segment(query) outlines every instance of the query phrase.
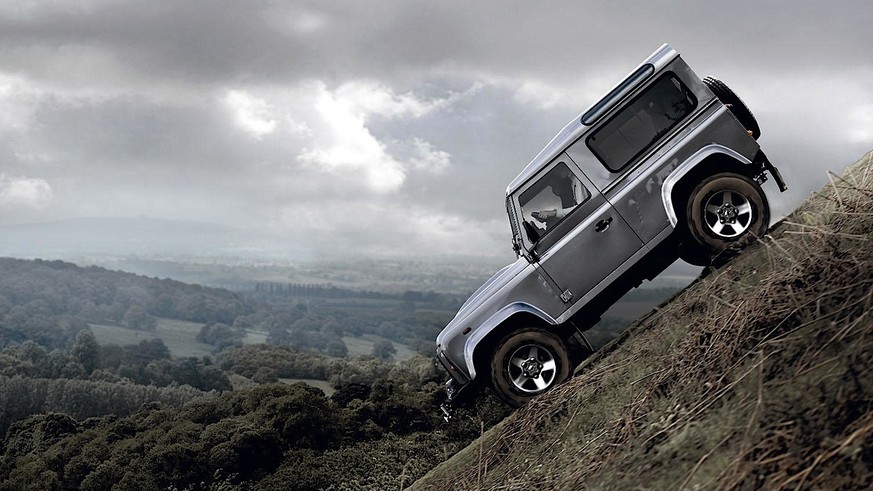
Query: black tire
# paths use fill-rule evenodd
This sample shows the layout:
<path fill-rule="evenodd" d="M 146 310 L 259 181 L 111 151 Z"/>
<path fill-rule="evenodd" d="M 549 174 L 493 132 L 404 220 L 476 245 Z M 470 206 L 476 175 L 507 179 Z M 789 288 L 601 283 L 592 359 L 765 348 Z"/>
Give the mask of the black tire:
<path fill-rule="evenodd" d="M 511 407 L 518 407 L 533 398 L 551 389 L 568 378 L 570 374 L 570 359 L 567 346 L 561 339 L 552 333 L 539 328 L 532 328 L 514 332 L 504 337 L 494 350 L 491 362 L 491 370 L 492 386 L 499 397 Z"/>
<path fill-rule="evenodd" d="M 704 265 L 727 250 L 739 250 L 765 234 L 769 226 L 770 214 L 767 198 L 760 186 L 753 180 L 743 175 L 732 173 L 721 173 L 706 178 L 693 189 L 687 202 L 686 215 L 687 235 L 685 259 L 694 264 Z"/>
<path fill-rule="evenodd" d="M 714 94 L 721 102 L 728 106 L 733 114 L 746 129 L 752 132 L 752 137 L 757 140 L 761 135 L 761 131 L 756 119 L 750 110 L 736 94 L 725 84 L 719 80 L 712 77 L 705 77 L 703 82 Z"/>

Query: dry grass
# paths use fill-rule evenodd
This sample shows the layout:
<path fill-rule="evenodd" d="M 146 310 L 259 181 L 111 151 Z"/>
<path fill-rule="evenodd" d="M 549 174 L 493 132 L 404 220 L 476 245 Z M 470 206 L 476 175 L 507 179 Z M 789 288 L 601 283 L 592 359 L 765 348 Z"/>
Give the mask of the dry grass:
<path fill-rule="evenodd" d="M 438 468 L 417 484 L 416 489 L 865 489 L 873 486 L 873 288 L 873 152 L 809 200 L 773 232 L 724 268 L 712 271 L 668 305 L 631 327 L 627 340 L 600 357 L 562 387 L 522 407 L 493 433 L 480 441 L 478 451 L 468 453 L 466 466 L 454 465 L 452 475 L 441 474 Z"/>

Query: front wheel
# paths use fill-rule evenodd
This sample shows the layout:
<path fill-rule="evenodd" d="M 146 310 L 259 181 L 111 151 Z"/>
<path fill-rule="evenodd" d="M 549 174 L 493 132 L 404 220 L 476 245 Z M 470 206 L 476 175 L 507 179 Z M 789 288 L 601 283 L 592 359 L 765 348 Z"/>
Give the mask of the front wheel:
<path fill-rule="evenodd" d="M 568 350 L 564 342 L 553 334 L 542 329 L 532 328 L 509 334 L 501 340 L 494 352 L 491 363 L 492 384 L 499 397 L 512 407 L 518 407 L 534 397 L 551 389 L 569 377 L 570 365 Z"/>
<path fill-rule="evenodd" d="M 769 207 L 766 196 L 760 186 L 753 180 L 743 175 L 731 173 L 721 173 L 709 177 L 695 187 L 688 200 L 686 214 L 689 239 L 692 245 L 692 256 L 698 260 L 702 258 L 711 259 L 729 249 L 740 249 L 767 232 L 770 220 Z"/>

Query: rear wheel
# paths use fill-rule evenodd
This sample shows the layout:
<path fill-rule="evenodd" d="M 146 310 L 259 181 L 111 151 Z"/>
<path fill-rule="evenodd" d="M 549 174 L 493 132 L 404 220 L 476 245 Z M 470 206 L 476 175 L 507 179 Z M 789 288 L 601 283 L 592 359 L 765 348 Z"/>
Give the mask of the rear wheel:
<path fill-rule="evenodd" d="M 721 102 L 728 106 L 732 113 L 747 130 L 752 132 L 752 137 L 757 140 L 761 135 L 761 130 L 753 114 L 740 98 L 725 84 L 719 80 L 712 77 L 705 77 L 703 82 L 714 94 Z"/>
<path fill-rule="evenodd" d="M 770 217 L 766 196 L 760 186 L 753 180 L 743 175 L 731 173 L 720 173 L 705 179 L 692 190 L 687 205 L 688 249 L 687 253 L 692 263 L 699 264 L 720 254 L 728 249 L 740 249 L 766 233 Z"/>
<path fill-rule="evenodd" d="M 566 345 L 560 338 L 542 329 L 533 328 L 511 333 L 501 340 L 494 352 L 491 363 L 492 385 L 499 397 L 512 407 L 518 407 L 534 397 L 551 389 L 568 378 L 570 371 L 570 359 Z"/>

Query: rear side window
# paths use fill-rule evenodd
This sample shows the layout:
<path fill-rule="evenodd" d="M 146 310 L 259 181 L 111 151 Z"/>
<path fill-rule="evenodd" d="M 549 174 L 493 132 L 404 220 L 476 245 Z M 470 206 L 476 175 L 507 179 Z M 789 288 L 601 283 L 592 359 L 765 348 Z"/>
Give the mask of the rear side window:
<path fill-rule="evenodd" d="M 646 64 L 638 69 L 590 109 L 582 116 L 582 123 L 589 126 L 595 122 L 616 103 L 625 96 L 643 81 L 649 77 L 654 73 L 654 66 L 650 64 Z"/>
<path fill-rule="evenodd" d="M 673 74 L 669 73 L 653 84 L 591 135 L 587 140 L 587 145 L 591 150 L 611 172 L 617 172 L 621 170 L 674 127 L 697 106 L 697 100 L 688 88 Z"/>

